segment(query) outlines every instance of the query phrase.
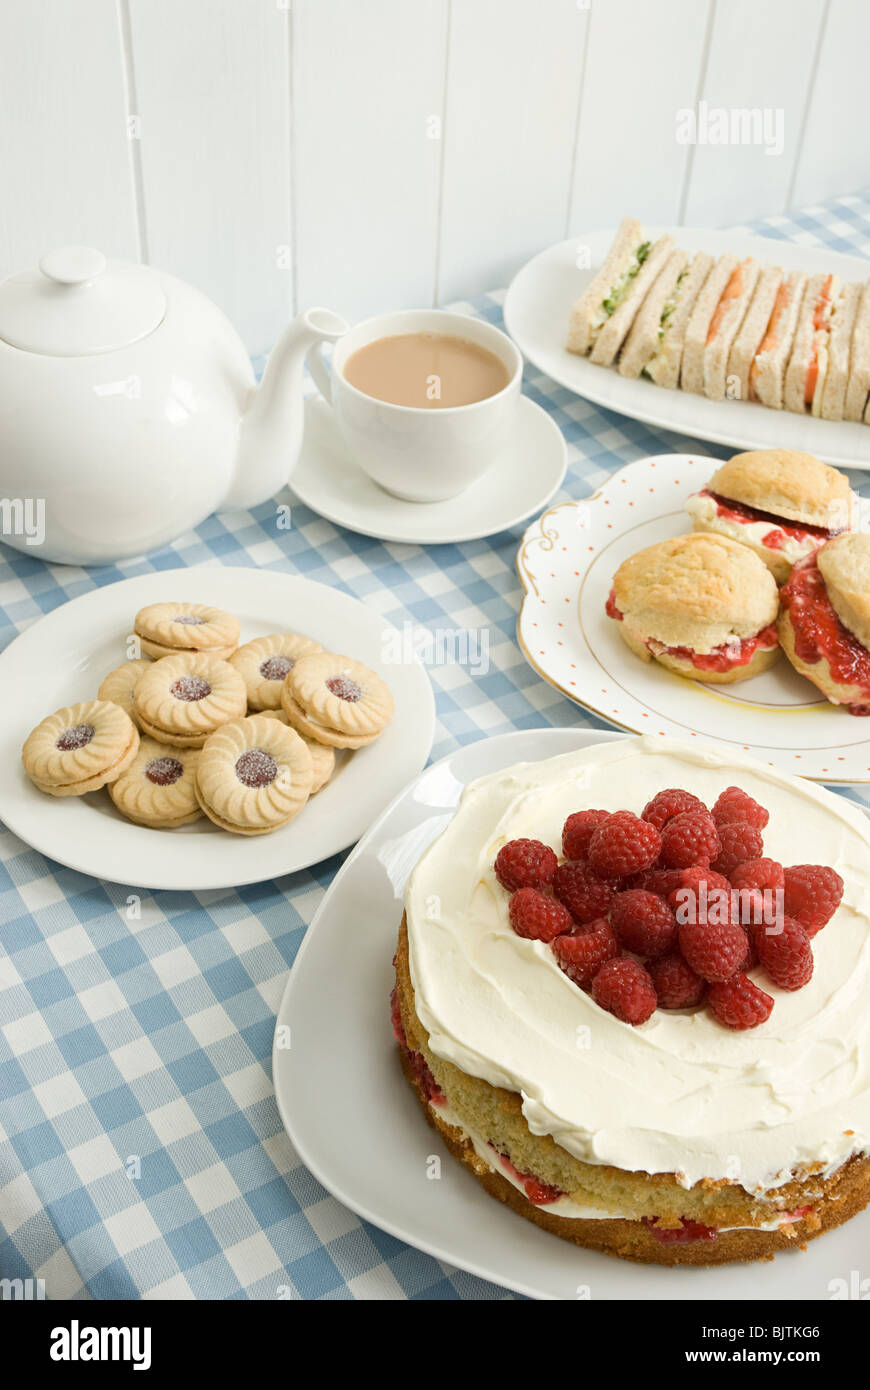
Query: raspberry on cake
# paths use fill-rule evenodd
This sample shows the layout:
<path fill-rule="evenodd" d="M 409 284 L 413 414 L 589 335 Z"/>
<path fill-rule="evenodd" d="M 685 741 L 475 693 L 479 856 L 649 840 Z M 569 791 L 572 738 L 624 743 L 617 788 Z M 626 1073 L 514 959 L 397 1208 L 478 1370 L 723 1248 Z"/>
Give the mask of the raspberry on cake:
<path fill-rule="evenodd" d="M 470 785 L 449 825 L 421 858 L 409 880 L 397 954 L 394 1024 L 403 1070 L 428 1120 L 489 1193 L 538 1226 L 580 1245 L 641 1262 L 704 1264 L 763 1258 L 808 1240 L 854 1216 L 870 1199 L 870 1081 L 857 1059 L 870 1052 L 870 939 L 869 829 L 858 809 L 825 789 L 694 742 L 624 737 L 548 760 L 510 767 Z M 759 839 L 763 827 L 767 857 L 746 858 L 731 872 L 741 891 L 710 867 L 722 831 Z M 744 892 L 753 903 L 773 886 L 790 897 L 776 929 L 745 928 L 731 906 Z M 678 844 L 681 816 L 695 823 L 693 864 L 664 870 L 650 855 L 674 825 Z M 494 866 L 501 850 L 520 841 L 535 850 L 510 850 L 519 868 L 559 865 L 540 886 L 507 887 Z M 677 791 L 708 807 L 743 811 L 750 820 L 718 820 Z M 676 811 L 659 829 L 639 814 L 653 804 Z M 727 900 L 724 915 L 705 911 L 707 890 Z M 586 807 L 602 811 L 586 841 Z M 675 913 L 666 891 L 688 898 Z M 583 847 L 589 858 L 558 861 Z"/>
<path fill-rule="evenodd" d="M 792 450 L 774 449 L 737 454 L 714 473 L 708 485 L 686 502 L 695 531 L 720 534 L 748 546 L 766 565 L 780 585 L 788 578 L 794 564 L 807 557 L 833 536 L 849 530 L 855 525 L 856 501 L 846 476 L 807 453 Z"/>
<path fill-rule="evenodd" d="M 808 559 L 795 566 L 780 595 L 782 605 L 778 624 L 780 644 L 795 669 L 815 684 L 832 704 L 845 706 L 852 715 L 870 715 L 870 535 L 851 533 L 829 541 Z"/>
<path fill-rule="evenodd" d="M 776 627 L 778 600 L 776 584 L 768 568 L 744 545 L 720 535 L 693 533 L 666 539 L 630 557 L 618 567 L 606 608 L 627 646 L 644 661 L 653 660 L 688 678 L 721 685 L 744 680 L 769 668 L 779 654 Z"/>

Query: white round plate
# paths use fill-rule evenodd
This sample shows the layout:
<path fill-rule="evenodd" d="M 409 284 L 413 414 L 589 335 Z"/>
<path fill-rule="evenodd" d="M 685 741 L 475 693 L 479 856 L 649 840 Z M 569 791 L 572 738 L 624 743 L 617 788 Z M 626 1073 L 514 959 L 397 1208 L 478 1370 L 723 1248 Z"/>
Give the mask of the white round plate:
<path fill-rule="evenodd" d="M 539 254 L 518 273 L 509 288 L 504 305 L 505 326 L 529 361 L 562 385 L 597 404 L 650 424 L 705 440 L 751 448 L 777 447 L 806 450 L 831 463 L 853 468 L 870 468 L 870 427 L 859 423 L 825 421 L 784 411 L 773 411 L 757 403 L 731 401 L 715 402 L 691 393 L 662 388 L 647 380 L 622 378 L 615 368 L 605 368 L 568 352 L 565 345 L 571 306 L 606 257 L 615 234 L 615 228 L 570 239 Z M 764 237 L 755 237 L 731 231 L 655 227 L 646 229 L 652 239 L 670 231 L 678 246 L 690 251 L 703 250 L 717 256 L 729 251 L 792 269 L 839 274 L 843 280 L 866 280 L 869 266 L 864 258 Z M 590 269 L 577 269 L 578 248 L 588 253 Z"/>
<path fill-rule="evenodd" d="M 531 667 L 563 694 L 614 724 L 633 732 L 700 738 L 747 753 L 786 772 L 829 783 L 870 783 L 870 722 L 829 704 L 815 686 L 797 674 L 782 654 L 769 672 L 732 685 L 709 685 L 678 676 L 656 662 L 644 663 L 628 649 L 604 611 L 614 572 L 631 554 L 668 537 L 692 530 L 684 505 L 689 495 L 704 486 L 721 461 L 698 455 L 665 454 L 636 461 L 613 475 L 592 498 L 552 506 L 527 530 L 517 556 L 517 569 L 525 592 L 518 623 L 518 642 Z"/>
<path fill-rule="evenodd" d="M 242 568 L 204 566 L 151 573 L 94 590 L 61 606 L 26 630 L 0 655 L 0 686 L 4 691 L 4 715 L 0 749 L 0 816 L 11 831 L 43 854 L 71 868 L 109 881 L 150 888 L 197 891 L 233 887 L 275 878 L 318 863 L 352 844 L 403 784 L 426 764 L 434 731 L 434 699 L 427 673 L 416 660 L 385 664 L 385 654 L 403 651 L 398 632 L 371 607 L 327 586 L 281 573 Z M 339 754 L 333 779 L 291 823 L 270 835 L 252 837 L 227 834 L 205 819 L 169 832 L 137 826 L 120 816 L 105 790 L 80 797 L 53 798 L 38 791 L 24 774 L 19 753 L 28 731 L 43 717 L 60 707 L 95 696 L 103 677 L 126 659 L 126 645 L 136 611 L 147 604 L 179 598 L 224 607 L 240 619 L 242 642 L 277 631 L 295 630 L 315 637 L 326 649 L 352 655 L 381 673 L 393 692 L 397 712 L 378 741 L 352 754 Z"/>
<path fill-rule="evenodd" d="M 560 430 L 548 413 L 530 399 L 521 395 L 517 415 L 517 428 L 513 446 L 495 470 L 490 471 L 456 498 L 434 503 L 415 503 L 396 498 L 379 487 L 349 457 L 340 438 L 330 408 L 318 397 L 306 399 L 305 429 L 302 453 L 289 485 L 302 502 L 328 520 L 358 533 L 384 540 L 425 545 L 459 543 L 492 535 L 521 523 L 543 507 L 561 485 L 566 471 L 566 446 Z"/>
<path fill-rule="evenodd" d="M 572 1246 L 532 1225 L 487 1195 L 468 1171 L 451 1157 L 427 1123 L 401 1072 L 388 1014 L 392 972 L 405 881 L 418 858 L 451 818 L 466 783 L 519 761 L 543 759 L 622 735 L 579 729 L 545 729 L 495 736 L 464 747 L 427 769 L 393 803 L 366 834 L 333 881 L 307 933 L 291 971 L 277 1018 L 272 1074 L 281 1117 L 295 1149 L 320 1183 L 361 1217 L 440 1260 L 522 1293 L 542 1299 L 730 1299 L 746 1297 L 746 1266 L 703 1269 L 640 1266 Z M 826 1299 L 830 1281 L 865 1265 L 870 1212 L 811 1243 L 806 1252 L 788 1252 L 752 1269 L 753 1296 L 758 1299 Z M 431 1180 L 433 1153 L 441 1159 L 440 1180 Z"/>

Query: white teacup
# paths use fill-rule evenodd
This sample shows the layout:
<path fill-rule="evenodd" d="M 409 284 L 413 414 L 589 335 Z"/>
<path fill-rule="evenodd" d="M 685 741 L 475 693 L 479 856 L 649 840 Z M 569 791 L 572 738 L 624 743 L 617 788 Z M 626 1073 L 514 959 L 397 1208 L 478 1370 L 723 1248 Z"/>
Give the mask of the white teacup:
<path fill-rule="evenodd" d="M 355 462 L 383 489 L 407 501 L 430 502 L 455 497 L 493 466 L 509 445 L 520 395 L 523 359 L 513 340 L 485 321 L 455 312 L 434 309 L 398 311 L 373 317 L 352 328 L 334 345 L 329 373 L 318 348 L 309 354 L 308 363 L 318 388 L 332 408 L 344 443 Z M 482 346 L 496 355 L 508 370 L 508 382 L 498 393 L 473 403 L 450 407 L 429 408 L 394 404 L 371 397 L 348 382 L 342 369 L 353 352 L 383 337 L 424 332 L 451 335 Z"/>

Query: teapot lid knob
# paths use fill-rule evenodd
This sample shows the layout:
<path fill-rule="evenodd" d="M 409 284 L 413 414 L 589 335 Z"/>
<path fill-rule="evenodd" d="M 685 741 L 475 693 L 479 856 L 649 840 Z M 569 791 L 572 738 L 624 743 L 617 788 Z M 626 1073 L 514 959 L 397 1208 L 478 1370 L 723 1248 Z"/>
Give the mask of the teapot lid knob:
<path fill-rule="evenodd" d="M 84 246 L 67 246 L 44 253 L 37 268 L 21 271 L 0 282 L 0 351 L 4 344 L 37 354 L 59 357 L 74 357 L 111 352 L 124 348 L 151 334 L 163 322 L 167 311 L 167 298 L 161 277 L 147 266 L 107 259 L 99 250 Z"/>
<path fill-rule="evenodd" d="M 39 268 L 43 275 L 57 283 L 70 286 L 85 284 L 97 278 L 106 269 L 106 258 L 98 249 L 82 246 L 70 246 L 53 250 L 43 255 L 39 262 Z"/>

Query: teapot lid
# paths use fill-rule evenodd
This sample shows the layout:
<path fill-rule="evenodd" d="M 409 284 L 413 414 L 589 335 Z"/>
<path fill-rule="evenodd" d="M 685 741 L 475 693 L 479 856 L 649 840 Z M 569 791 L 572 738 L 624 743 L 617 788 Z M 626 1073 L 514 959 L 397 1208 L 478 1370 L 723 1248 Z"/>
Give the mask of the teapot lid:
<path fill-rule="evenodd" d="M 13 347 L 43 355 L 71 357 L 104 353 L 125 347 L 153 332 L 166 314 L 166 298 L 159 277 L 149 267 L 118 261 L 108 261 L 102 253 L 92 248 L 75 246 L 56 249 L 43 256 L 37 269 L 19 272 L 0 283 L 0 338 Z"/>

